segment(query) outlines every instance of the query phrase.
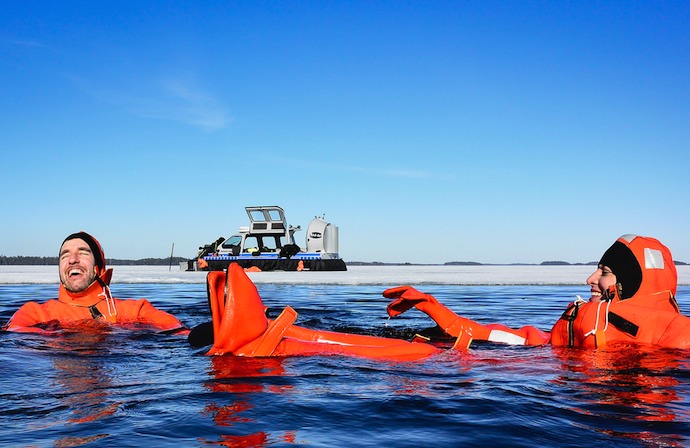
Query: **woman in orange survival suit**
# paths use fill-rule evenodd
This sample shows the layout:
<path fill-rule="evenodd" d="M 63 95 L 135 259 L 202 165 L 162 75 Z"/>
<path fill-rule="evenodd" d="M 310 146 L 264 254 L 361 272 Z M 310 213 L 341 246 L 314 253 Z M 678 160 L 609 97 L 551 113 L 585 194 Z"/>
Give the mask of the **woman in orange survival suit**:
<path fill-rule="evenodd" d="M 570 304 L 548 334 L 530 325 L 516 330 L 500 324 L 483 325 L 459 316 L 440 303 L 431 295 L 422 293 L 407 285 L 386 290 L 382 295 L 394 299 L 386 308 L 392 318 L 414 307 L 427 314 L 447 333 L 453 337 L 466 331 L 473 339 L 519 345 L 538 345 L 550 343 L 555 346 L 598 348 L 617 343 L 631 343 L 673 348 L 690 348 L 690 318 L 681 314 L 676 301 L 677 274 L 670 250 L 656 239 L 634 235 L 623 235 L 604 253 L 595 272 L 587 279 L 592 295 L 588 302 L 580 299 Z"/>

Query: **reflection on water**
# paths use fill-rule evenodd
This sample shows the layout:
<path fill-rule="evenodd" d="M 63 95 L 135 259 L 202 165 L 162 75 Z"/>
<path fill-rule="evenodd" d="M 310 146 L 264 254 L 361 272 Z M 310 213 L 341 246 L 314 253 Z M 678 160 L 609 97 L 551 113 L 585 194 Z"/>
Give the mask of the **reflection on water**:
<path fill-rule="evenodd" d="M 690 409 L 687 402 L 688 396 L 679 374 L 687 375 L 688 370 L 687 351 L 677 350 L 657 350 L 628 346 L 595 351 L 556 349 L 556 353 L 563 366 L 563 374 L 554 382 L 569 390 L 577 397 L 577 406 L 572 409 L 579 413 L 596 418 L 600 422 L 617 422 L 613 425 L 609 423 L 598 429 L 614 437 L 630 438 L 659 446 L 686 446 Z M 640 421 L 655 425 L 656 431 L 638 431 Z M 667 422 L 667 426 L 661 426 L 659 422 Z M 673 428 L 678 428 L 678 432 L 674 433 Z"/>
<path fill-rule="evenodd" d="M 291 386 L 287 385 L 280 386 L 265 384 L 264 380 L 270 377 L 279 377 L 285 373 L 283 366 L 284 358 L 255 358 L 215 357 L 210 359 L 211 365 L 210 378 L 206 385 L 213 392 L 220 393 L 224 404 L 219 404 L 212 402 L 206 405 L 205 412 L 211 414 L 215 423 L 220 427 L 231 427 L 252 421 L 244 415 L 254 407 L 251 401 L 244 398 L 247 394 L 256 394 L 260 393 L 279 394 L 286 393 Z M 269 434 L 263 430 L 255 433 L 238 435 L 222 434 L 218 444 L 229 446 L 263 446 L 269 442 Z M 286 442 L 295 442 L 295 435 L 293 431 L 289 431 L 279 436 L 273 433 L 273 438 L 277 437 Z M 229 397 L 239 397 L 236 401 L 229 403 L 225 400 Z M 205 442 L 212 443 L 211 439 Z"/>
<path fill-rule="evenodd" d="M 95 329 L 83 333 L 65 332 L 52 336 L 0 334 L 0 446 L 246 446 L 259 447 L 297 444 L 315 446 L 602 446 L 687 446 L 690 438 L 690 365 L 687 351 L 642 349 L 628 346 L 596 351 L 546 347 L 508 347 L 490 343 L 474 344 L 469 353 L 445 352 L 423 361 L 400 363 L 336 357 L 274 358 L 260 359 L 204 356 L 205 349 L 191 349 L 184 339 L 172 335 Z M 289 304 L 299 312 L 300 325 L 402 338 L 431 328 L 430 320 L 414 310 L 397 319 L 387 320 L 380 287 L 348 285 L 265 285 L 259 287 L 271 314 Z M 548 330 L 574 295 L 582 292 L 579 288 L 551 286 L 428 286 L 423 288 L 463 315 L 485 322 L 502 322 L 512 326 L 532 324 Z M 158 306 L 173 313 L 192 327 L 209 319 L 204 285 L 123 285 L 117 296 L 148 297 Z M 50 285 L 0 286 L 0 319 L 4 320 L 29 297 L 45 297 Z M 678 293 L 682 310 L 689 289 L 683 286 Z"/>

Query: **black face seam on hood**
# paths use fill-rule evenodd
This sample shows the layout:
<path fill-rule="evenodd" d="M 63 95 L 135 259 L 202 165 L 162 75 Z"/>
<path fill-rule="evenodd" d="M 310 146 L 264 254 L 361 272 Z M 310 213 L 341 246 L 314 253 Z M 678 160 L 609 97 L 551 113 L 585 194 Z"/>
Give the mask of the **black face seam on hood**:
<path fill-rule="evenodd" d="M 609 267 L 615 276 L 617 281 L 621 286 L 620 294 L 621 300 L 624 300 L 633 297 L 640 287 L 642 282 L 642 271 L 639 262 L 630 248 L 620 241 L 616 241 L 604 254 L 598 264 Z"/>

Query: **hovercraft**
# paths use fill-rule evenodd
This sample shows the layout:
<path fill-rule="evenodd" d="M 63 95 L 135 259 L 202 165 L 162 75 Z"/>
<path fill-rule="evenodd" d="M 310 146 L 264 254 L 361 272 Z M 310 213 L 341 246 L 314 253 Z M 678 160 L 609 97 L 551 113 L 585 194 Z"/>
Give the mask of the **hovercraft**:
<path fill-rule="evenodd" d="M 250 220 L 249 226 L 240 227 L 239 232 L 227 238 L 221 237 L 214 242 L 200 247 L 197 256 L 182 264 L 183 269 L 190 271 L 225 271 L 231 263 L 236 263 L 246 270 L 275 271 L 299 271 L 303 270 L 320 271 L 347 271 L 346 263 L 338 256 L 339 242 L 338 227 L 318 216 L 311 221 L 307 229 L 305 247 L 300 247 L 296 242 L 294 235 L 302 226 L 293 227 L 287 223 L 284 210 L 278 206 L 250 206 L 244 208 Z"/>

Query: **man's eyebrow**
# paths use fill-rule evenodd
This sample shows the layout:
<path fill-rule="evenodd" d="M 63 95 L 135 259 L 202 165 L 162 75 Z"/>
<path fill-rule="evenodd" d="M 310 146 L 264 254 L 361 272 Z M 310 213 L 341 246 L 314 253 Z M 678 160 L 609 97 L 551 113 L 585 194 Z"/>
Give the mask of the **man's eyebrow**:
<path fill-rule="evenodd" d="M 85 246 L 80 246 L 76 248 L 76 250 L 81 251 L 86 251 L 90 253 L 93 253 L 91 249 L 88 245 L 83 245 Z M 61 256 L 68 252 L 68 249 L 62 249 L 59 254 L 59 256 Z"/>

